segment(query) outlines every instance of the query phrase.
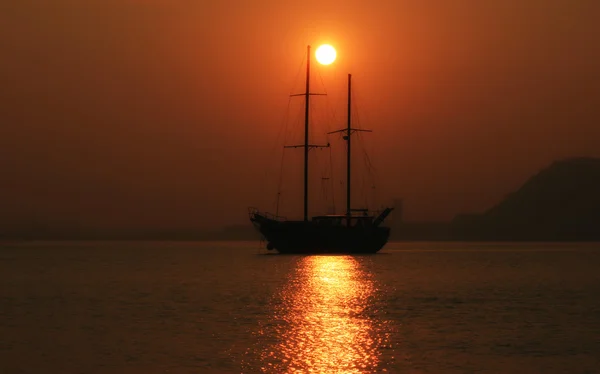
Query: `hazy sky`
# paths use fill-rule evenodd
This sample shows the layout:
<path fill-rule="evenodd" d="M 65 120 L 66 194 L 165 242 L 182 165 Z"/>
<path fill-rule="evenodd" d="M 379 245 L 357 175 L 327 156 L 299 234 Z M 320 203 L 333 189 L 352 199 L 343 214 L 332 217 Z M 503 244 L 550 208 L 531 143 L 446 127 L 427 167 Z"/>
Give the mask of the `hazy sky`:
<path fill-rule="evenodd" d="M 484 211 L 554 159 L 575 156 L 600 156 L 600 2 L 596 0 L 413 0 L 346 1 L 182 0 L 2 0 L 0 4 L 0 174 L 0 221 L 35 220 L 54 224 L 108 227 L 211 226 L 245 222 L 247 205 L 271 207 L 274 197 L 271 169 L 277 170 L 280 154 L 273 156 L 290 92 L 303 89 L 298 76 L 306 45 L 327 41 L 338 48 L 339 60 L 332 66 L 320 69 L 323 79 L 315 78 L 316 89 L 326 89 L 337 120 L 330 129 L 344 126 L 345 75 L 351 71 L 362 125 L 376 130 L 367 140 L 377 169 L 377 191 L 381 203 L 396 197 L 404 198 L 406 219 L 449 219 L 459 212 Z M 297 188 L 290 185 L 287 196 L 300 200 Z"/>

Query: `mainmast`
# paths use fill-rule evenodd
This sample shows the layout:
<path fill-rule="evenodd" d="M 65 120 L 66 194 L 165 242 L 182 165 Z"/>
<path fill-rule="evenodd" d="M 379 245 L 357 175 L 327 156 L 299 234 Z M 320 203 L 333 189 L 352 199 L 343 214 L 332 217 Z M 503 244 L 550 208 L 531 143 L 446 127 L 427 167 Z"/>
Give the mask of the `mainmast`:
<path fill-rule="evenodd" d="M 304 201 L 303 216 L 304 221 L 308 221 L 308 154 L 309 148 L 308 144 L 309 134 L 309 109 L 310 87 L 310 69 L 311 53 L 310 55 L 311 48 L 309 44 L 307 47 L 307 61 L 306 80 L 305 103 L 305 125 L 304 148 Z"/>
<path fill-rule="evenodd" d="M 347 102 L 348 100 L 347 115 L 347 127 L 346 131 L 347 137 L 347 198 L 346 207 L 347 221 L 347 225 L 350 226 L 351 208 L 351 141 L 350 137 L 351 131 L 351 74 L 348 74 L 348 95 Z"/>
<path fill-rule="evenodd" d="M 309 144 L 309 105 L 310 101 L 309 99 L 311 95 L 324 95 L 326 94 L 310 93 L 310 72 L 311 50 L 310 44 L 307 47 L 307 57 L 306 80 L 306 93 L 290 95 L 293 96 L 305 96 L 305 103 L 304 144 L 302 145 L 285 146 L 284 148 L 304 148 L 304 196 L 303 220 L 308 222 L 308 153 L 311 148 L 323 148 L 331 146 L 329 145 L 313 145 Z"/>

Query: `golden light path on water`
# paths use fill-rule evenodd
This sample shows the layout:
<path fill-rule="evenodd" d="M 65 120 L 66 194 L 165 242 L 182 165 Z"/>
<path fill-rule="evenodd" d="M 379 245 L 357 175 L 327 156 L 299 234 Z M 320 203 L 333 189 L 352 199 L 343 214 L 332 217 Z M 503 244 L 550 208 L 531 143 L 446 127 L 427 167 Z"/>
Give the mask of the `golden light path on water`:
<path fill-rule="evenodd" d="M 280 292 L 280 301 L 276 307 L 276 316 L 283 323 L 277 323 L 274 331 L 277 342 L 261 352 L 262 372 L 279 373 L 311 372 L 322 373 L 361 373 L 375 371 L 379 361 L 379 348 L 386 342 L 385 334 L 378 330 L 367 309 L 376 292 L 376 288 L 368 273 L 361 270 L 360 262 L 349 256 L 312 256 L 300 259 L 295 273 L 291 274 L 288 285 Z"/>

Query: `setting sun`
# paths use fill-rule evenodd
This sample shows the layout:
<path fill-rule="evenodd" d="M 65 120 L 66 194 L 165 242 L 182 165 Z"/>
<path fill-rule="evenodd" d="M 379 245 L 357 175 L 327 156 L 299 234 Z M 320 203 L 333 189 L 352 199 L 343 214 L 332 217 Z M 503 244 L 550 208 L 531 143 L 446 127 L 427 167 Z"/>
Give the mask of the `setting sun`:
<path fill-rule="evenodd" d="M 316 58 L 319 63 L 324 65 L 328 65 L 335 61 L 336 57 L 336 51 L 331 45 L 325 44 L 318 47 L 315 54 Z"/>

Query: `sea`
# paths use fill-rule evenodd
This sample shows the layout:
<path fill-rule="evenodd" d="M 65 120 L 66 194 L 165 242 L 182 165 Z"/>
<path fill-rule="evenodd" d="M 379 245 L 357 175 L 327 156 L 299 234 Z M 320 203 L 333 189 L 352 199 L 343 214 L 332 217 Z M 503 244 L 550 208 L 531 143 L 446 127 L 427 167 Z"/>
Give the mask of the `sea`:
<path fill-rule="evenodd" d="M 391 242 L 379 254 L 359 256 L 300 256 L 269 254 L 256 242 L 78 242 L 17 242 L 0 244 L 0 373 L 385 373 L 600 373 L 600 243 L 459 243 Z"/>

